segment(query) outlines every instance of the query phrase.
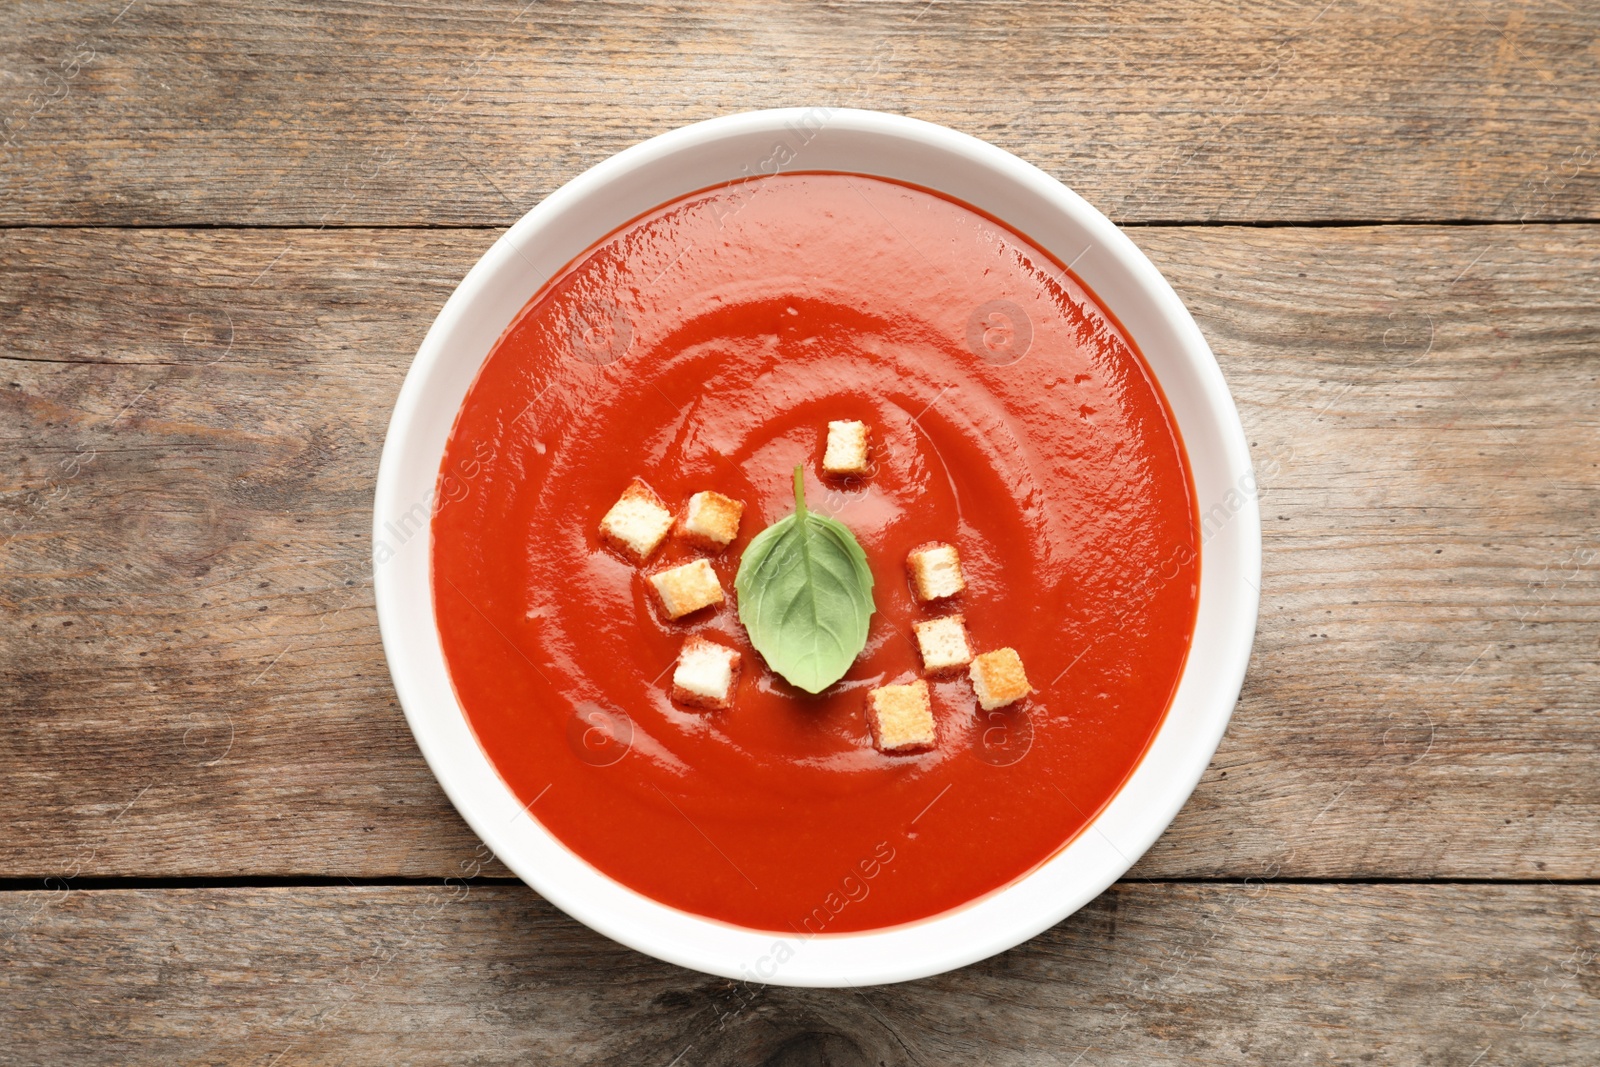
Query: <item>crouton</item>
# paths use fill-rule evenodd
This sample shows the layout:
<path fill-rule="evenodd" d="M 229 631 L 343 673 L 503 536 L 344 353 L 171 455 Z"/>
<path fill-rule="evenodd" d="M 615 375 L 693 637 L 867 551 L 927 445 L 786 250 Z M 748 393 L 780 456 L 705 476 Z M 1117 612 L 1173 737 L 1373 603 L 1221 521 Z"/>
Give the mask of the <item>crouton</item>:
<path fill-rule="evenodd" d="M 742 656 L 738 651 L 696 635 L 688 638 L 682 647 L 672 678 L 671 699 L 683 704 L 713 709 L 724 709 L 730 707 L 742 664 Z"/>
<path fill-rule="evenodd" d="M 823 465 L 824 473 L 837 476 L 865 475 L 868 471 L 868 425 L 859 421 L 829 421 Z"/>
<path fill-rule="evenodd" d="M 868 693 L 868 717 L 875 745 L 882 751 L 890 753 L 913 751 L 930 747 L 936 742 L 936 730 L 931 708 L 930 690 L 926 681 L 919 679 L 908 684 L 886 686 L 873 689 Z"/>
<path fill-rule="evenodd" d="M 1026 677 L 1021 659 L 1014 649 L 1005 647 L 976 656 L 969 667 L 969 676 L 982 709 L 987 711 L 1006 706 L 1030 694 L 1033 690 Z"/>
<path fill-rule="evenodd" d="M 745 506 L 742 502 L 714 492 L 699 492 L 691 496 L 677 527 L 678 535 L 689 542 L 713 551 L 720 550 L 730 543 L 736 536 Z"/>
<path fill-rule="evenodd" d="M 913 627 L 926 674 L 934 676 L 952 672 L 967 666 L 973 658 L 963 616 L 956 615 L 916 622 Z"/>
<path fill-rule="evenodd" d="M 646 562 L 663 540 L 672 526 L 672 515 L 655 491 L 640 479 L 634 478 L 618 500 L 605 515 L 600 524 L 601 538 L 637 564 Z"/>
<path fill-rule="evenodd" d="M 923 602 L 949 597 L 964 591 L 965 585 L 958 550 L 952 545 L 940 542 L 927 542 L 912 549 L 907 558 L 907 567 L 916 597 Z"/>
<path fill-rule="evenodd" d="M 650 579 L 669 618 L 676 619 L 703 608 L 723 603 L 724 595 L 716 574 L 707 559 L 698 560 L 654 574 Z"/>

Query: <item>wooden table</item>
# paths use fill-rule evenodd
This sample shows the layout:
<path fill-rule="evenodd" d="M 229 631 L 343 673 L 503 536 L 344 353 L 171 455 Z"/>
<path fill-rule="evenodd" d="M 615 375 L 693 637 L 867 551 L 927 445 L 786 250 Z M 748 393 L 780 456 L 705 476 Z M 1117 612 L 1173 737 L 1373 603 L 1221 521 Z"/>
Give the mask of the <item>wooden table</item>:
<path fill-rule="evenodd" d="M 1600 1063 L 1600 176 L 1600 9 L 1591 4 L 1379 3 L 725 3 L 653 6 L 550 2 L 201 4 L 172 0 L 12 0 L 0 22 L 0 396 L 6 462 L 0 520 L 0 1063 L 1158 1064 L 1364 1061 L 1475 1066 Z M 734 110 L 812 102 L 900 111 L 974 133 L 1043 166 L 1128 228 L 1196 314 L 1238 399 L 1262 485 L 1266 572 L 1254 662 L 1229 733 L 1191 803 L 1123 883 L 1053 930 L 990 961 L 926 981 L 850 992 L 752 987 L 684 971 L 625 950 L 555 911 L 496 864 L 455 815 L 422 761 L 394 699 L 374 622 L 367 534 L 377 455 L 396 390 L 426 328 L 457 280 L 508 224 L 582 169 L 653 133 Z"/>

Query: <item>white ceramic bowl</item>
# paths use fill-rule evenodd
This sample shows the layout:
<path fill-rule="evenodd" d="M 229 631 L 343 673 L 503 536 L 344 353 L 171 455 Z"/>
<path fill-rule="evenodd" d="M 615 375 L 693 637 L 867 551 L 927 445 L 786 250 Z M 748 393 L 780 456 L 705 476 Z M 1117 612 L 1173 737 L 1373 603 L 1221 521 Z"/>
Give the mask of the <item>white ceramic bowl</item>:
<path fill-rule="evenodd" d="M 936 125 L 884 113 L 815 107 L 738 114 L 678 129 L 625 150 L 569 182 L 522 218 L 472 268 L 433 323 L 403 384 L 383 450 L 375 501 L 375 587 L 382 639 L 401 704 L 425 758 L 464 819 L 511 870 L 563 911 L 619 942 L 667 961 L 730 978 L 800 986 L 864 985 L 919 978 L 974 962 L 1019 944 L 1073 913 L 1123 874 L 1166 828 L 1194 789 L 1223 734 L 1243 680 L 1259 607 L 1260 523 L 1247 446 L 1232 398 L 1207 343 L 1173 290 L 1123 232 L 1058 181 L 999 148 Z M 502 331 L 550 276 L 620 224 L 680 195 L 742 177 L 777 170 L 840 170 L 903 180 L 953 196 L 996 216 L 1071 266 L 1130 332 L 1166 392 L 1186 446 L 1204 521 L 1199 602 L 1193 645 L 1172 706 L 1150 748 L 1125 785 L 1087 830 L 1042 866 L 1010 886 L 950 913 L 887 930 L 801 939 L 726 925 L 657 903 L 599 873 L 526 815 L 475 740 L 449 682 L 431 603 L 428 519 L 448 432 L 474 376 Z"/>

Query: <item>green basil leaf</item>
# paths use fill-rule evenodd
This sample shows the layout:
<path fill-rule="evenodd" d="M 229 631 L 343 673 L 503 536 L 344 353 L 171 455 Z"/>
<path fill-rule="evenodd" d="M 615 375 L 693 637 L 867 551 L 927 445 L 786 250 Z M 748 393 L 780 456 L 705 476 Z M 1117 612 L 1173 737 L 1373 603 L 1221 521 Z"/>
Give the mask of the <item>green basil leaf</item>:
<path fill-rule="evenodd" d="M 869 620 L 876 607 L 872 598 L 873 578 L 864 553 L 850 530 L 837 520 L 806 510 L 801 467 L 794 472 L 796 512 L 758 533 L 744 552 L 735 581 L 739 616 L 753 645 L 771 668 L 795 686 L 815 694 L 842 678 L 866 644 Z"/>

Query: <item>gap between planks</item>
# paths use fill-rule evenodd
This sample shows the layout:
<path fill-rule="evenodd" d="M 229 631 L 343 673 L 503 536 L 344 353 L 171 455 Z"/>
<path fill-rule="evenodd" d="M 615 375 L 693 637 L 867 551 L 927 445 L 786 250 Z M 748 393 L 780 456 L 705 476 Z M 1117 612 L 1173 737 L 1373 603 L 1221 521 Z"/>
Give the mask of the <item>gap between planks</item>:
<path fill-rule="evenodd" d="M 1476 218 L 1405 219 L 1399 218 L 1348 219 L 1298 219 L 1235 221 L 1219 219 L 1170 219 L 1111 221 L 1120 228 L 1136 230 L 1174 228 L 1325 229 L 1459 227 L 1505 228 L 1530 226 L 1590 226 L 1600 224 L 1600 217 L 1533 218 L 1517 220 Z M 508 229 L 512 223 L 357 223 L 324 225 L 239 223 L 63 223 L 0 223 L 0 232 L 40 230 L 87 231 L 211 231 L 313 233 L 344 231 L 491 231 Z"/>

